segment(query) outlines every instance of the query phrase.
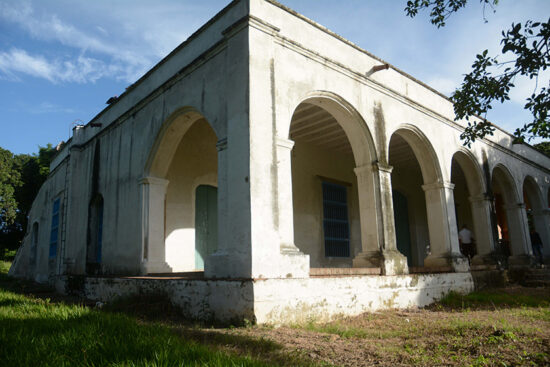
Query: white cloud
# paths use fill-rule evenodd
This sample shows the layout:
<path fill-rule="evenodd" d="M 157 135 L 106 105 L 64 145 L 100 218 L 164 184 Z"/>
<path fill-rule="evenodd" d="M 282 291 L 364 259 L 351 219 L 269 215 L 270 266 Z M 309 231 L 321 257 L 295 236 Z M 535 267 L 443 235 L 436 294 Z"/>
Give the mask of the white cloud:
<path fill-rule="evenodd" d="M 126 2 L 91 2 L 87 0 L 58 0 L 51 2 L 28 0 L 11 1 L 7 0 L 0 0 L 0 22 L 11 23 L 35 41 L 39 41 L 39 47 L 47 46 L 49 50 L 42 52 L 43 60 L 50 64 L 58 64 L 60 59 L 68 63 L 63 69 L 67 72 L 76 66 L 87 68 L 87 72 L 76 73 L 82 75 L 88 75 L 88 81 L 93 81 L 96 76 L 113 78 L 131 83 L 137 79 L 230 1 L 228 0 L 210 0 L 206 3 L 198 4 L 191 0 L 164 0 L 153 5 L 147 0 L 133 0 L 131 4 Z M 84 82 L 80 77 L 55 77 L 53 80 L 67 80 Z M 65 53 L 69 52 L 72 56 L 65 55 L 52 57 L 52 53 L 59 52 L 61 44 Z M 8 75 L 4 72 L 0 78 L 16 80 L 17 74 Z M 15 48 L 30 50 L 29 46 L 18 44 Z M 89 69 L 102 67 L 93 71 Z M 102 64 L 91 60 L 104 62 Z M 34 54 L 39 51 L 29 52 Z"/>
<path fill-rule="evenodd" d="M 123 70 L 121 65 L 106 65 L 103 61 L 78 55 L 77 59 L 53 60 L 47 60 L 43 55 L 33 55 L 29 54 L 24 50 L 14 48 L 7 52 L 0 52 L 0 70 L 6 77 L 14 79 L 14 75 L 21 73 L 40 78 L 42 78 L 54 83 L 65 82 L 74 82 L 79 83 L 94 82 L 103 77 L 116 77 L 121 74 Z"/>
<path fill-rule="evenodd" d="M 53 66 L 41 56 L 32 56 L 28 54 L 23 50 L 17 49 L 13 49 L 8 52 L 0 53 L 0 70 L 7 75 L 13 75 L 18 72 L 21 72 L 29 75 L 46 79 L 53 82 L 55 79 L 54 74 L 55 74 Z"/>
<path fill-rule="evenodd" d="M 15 73 L 21 72 L 55 82 L 76 82 L 80 83 L 93 82 L 102 77 L 109 77 L 129 82 L 133 82 L 153 64 L 156 58 L 120 44 L 122 39 L 104 39 L 95 36 L 61 20 L 57 15 L 53 14 L 39 16 L 28 3 L 23 3 L 18 6 L 4 4 L 0 3 L 0 18 L 17 24 L 33 38 L 42 41 L 58 42 L 62 45 L 76 49 L 72 54 L 77 56 L 64 56 L 61 62 L 58 57 L 54 60 L 48 59 L 43 55 L 32 56 L 20 48 L 16 48 L 1 54 L 3 59 L 1 70 L 5 73 L 4 78 L 11 72 L 10 79 L 17 78 Z M 108 38 L 109 32 L 102 27 L 94 27 L 104 38 Z M 97 57 L 85 57 L 85 53 L 97 55 Z M 17 64 L 22 61 L 21 65 Z"/>

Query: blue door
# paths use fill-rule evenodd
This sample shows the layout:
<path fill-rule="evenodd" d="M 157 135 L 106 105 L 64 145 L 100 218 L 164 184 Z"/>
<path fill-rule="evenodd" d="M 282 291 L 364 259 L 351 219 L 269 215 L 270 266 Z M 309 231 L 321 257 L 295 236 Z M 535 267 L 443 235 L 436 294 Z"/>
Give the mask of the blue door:
<path fill-rule="evenodd" d="M 217 250 L 217 188 L 209 185 L 202 185 L 197 187 L 196 191 L 195 214 L 195 268 L 198 270 L 204 270 L 204 259 Z"/>
<path fill-rule="evenodd" d="M 408 202 L 406 197 L 398 191 L 393 190 L 393 203 L 395 224 L 397 247 L 402 254 L 407 257 L 408 266 L 412 266 L 412 255 L 410 231 L 408 215 Z"/>

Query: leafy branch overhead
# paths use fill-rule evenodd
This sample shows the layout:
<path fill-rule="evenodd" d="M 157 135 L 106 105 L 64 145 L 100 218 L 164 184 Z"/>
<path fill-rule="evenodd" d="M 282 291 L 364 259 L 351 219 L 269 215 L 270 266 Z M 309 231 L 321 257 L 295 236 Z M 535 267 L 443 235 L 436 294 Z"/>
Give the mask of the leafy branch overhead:
<path fill-rule="evenodd" d="M 451 99 L 454 104 L 456 119 L 465 119 L 469 122 L 460 137 L 468 147 L 477 139 L 493 134 L 495 128 L 486 118 L 488 112 L 496 101 L 502 103 L 510 99 L 510 93 L 518 76 L 536 80 L 536 87 L 532 94 L 526 97 L 525 109 L 531 112 L 532 120 L 524 123 L 523 127 L 517 129 L 514 134 L 518 143 L 534 137 L 550 138 L 550 121 L 548 113 L 550 106 L 550 85 L 548 80 L 539 80 L 540 73 L 550 67 L 550 18 L 545 22 L 535 22 L 530 20 L 512 25 L 510 29 L 502 32 L 502 56 L 512 56 L 504 62 L 497 57 L 490 57 L 487 50 L 477 55 L 470 72 L 464 76 L 463 84 L 452 94 Z M 467 5 L 467 0 L 408 0 L 405 10 L 408 16 L 415 17 L 421 9 L 430 9 L 430 21 L 439 28 L 443 26 L 450 15 Z M 480 0 L 484 7 L 497 5 L 498 0 Z"/>

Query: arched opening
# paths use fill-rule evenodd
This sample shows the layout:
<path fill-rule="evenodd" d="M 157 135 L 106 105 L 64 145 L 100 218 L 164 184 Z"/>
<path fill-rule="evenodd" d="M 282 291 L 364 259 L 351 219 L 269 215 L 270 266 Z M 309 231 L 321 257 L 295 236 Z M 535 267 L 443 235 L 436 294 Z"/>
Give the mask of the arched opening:
<path fill-rule="evenodd" d="M 505 257 L 514 256 L 515 258 L 522 257 L 521 261 L 529 261 L 527 258 L 531 252 L 528 248 L 528 243 L 527 223 L 525 223 L 523 208 L 513 178 L 507 169 L 503 165 L 498 165 L 493 169 L 492 180 L 492 189 L 494 197 L 494 216 L 496 219 L 496 233 L 498 241 L 500 254 Z"/>
<path fill-rule="evenodd" d="M 290 137 L 295 143 L 292 153 L 292 181 L 293 193 L 294 237 L 296 246 L 303 252 L 310 255 L 311 267 L 351 267 L 352 255 L 359 252 L 361 245 L 357 183 L 354 171 L 356 166 L 351 147 L 344 131 L 335 118 L 323 108 L 309 103 L 303 103 L 295 110 L 290 129 Z"/>
<path fill-rule="evenodd" d="M 453 190 L 457 225 L 459 232 L 460 249 L 462 254 L 470 259 L 477 253 L 475 248 L 474 241 L 470 242 L 468 240 L 467 231 L 472 231 L 474 240 L 477 237 L 474 229 L 473 222 L 472 210 L 469 199 L 470 198 L 470 194 L 466 180 L 466 176 L 460 165 L 453 156 L 451 168 L 451 182 L 455 185 Z M 462 237 L 465 239 L 461 241 Z"/>
<path fill-rule="evenodd" d="M 295 142 L 291 155 L 293 199 L 294 244 L 303 252 L 310 256 L 310 267 L 315 268 L 340 267 L 351 267 L 355 256 L 362 251 L 362 236 L 368 231 L 376 237 L 376 218 L 371 218 L 371 224 L 365 224 L 364 214 L 361 213 L 361 200 L 374 200 L 373 190 L 360 190 L 356 172 L 357 167 L 367 166 L 371 168 L 373 144 L 364 122 L 349 106 L 330 98 L 317 97 L 307 99 L 298 105 L 292 117 L 289 136 Z M 372 176 L 372 168 L 368 174 Z"/>
<path fill-rule="evenodd" d="M 524 181 L 523 186 L 523 195 L 527 214 L 532 250 L 538 262 L 543 263 L 544 261 L 544 248 L 549 246 L 550 235 L 543 201 L 541 192 L 537 183 L 531 176 L 527 176 Z"/>
<path fill-rule="evenodd" d="M 144 252 L 145 272 L 150 273 L 204 271 L 204 259 L 217 247 L 217 183 L 218 161 L 216 145 L 217 135 L 207 120 L 199 113 L 191 109 L 182 109 L 166 121 L 158 137 L 146 170 L 146 176 L 143 180 L 144 192 L 146 199 L 145 221 L 146 233 L 144 244 Z"/>
<path fill-rule="evenodd" d="M 101 194 L 96 194 L 92 199 L 89 206 L 88 233 L 86 259 L 86 273 L 90 275 L 96 275 L 101 273 L 102 252 L 103 240 L 103 224 L 104 202 Z"/>
<path fill-rule="evenodd" d="M 389 144 L 389 165 L 393 168 L 391 178 L 392 187 L 394 191 L 393 198 L 397 204 L 394 208 L 394 214 L 397 248 L 408 256 L 407 258 L 411 271 L 421 271 L 425 268 L 452 271 L 468 271 L 468 265 L 466 259 L 459 254 L 457 234 L 454 212 L 454 202 L 452 194 L 453 185 L 443 181 L 437 156 L 429 141 L 415 126 L 405 125 L 392 134 Z M 406 205 L 399 204 L 406 198 Z"/>
<path fill-rule="evenodd" d="M 398 131 L 391 136 L 389 147 L 389 165 L 393 167 L 391 178 L 393 193 L 394 215 L 396 234 L 397 247 L 400 252 L 407 257 L 409 268 L 422 267 L 424 260 L 428 253 L 430 240 L 429 235 L 426 199 L 422 186 L 425 182 L 419 162 L 411 146 Z"/>
<path fill-rule="evenodd" d="M 31 242 L 29 260 L 29 273 L 34 274 L 36 268 L 37 262 L 37 255 L 39 235 L 39 224 L 38 222 L 34 222 L 32 226 L 31 235 Z"/>
<path fill-rule="evenodd" d="M 487 197 L 485 186 L 483 182 L 481 171 L 474 158 L 468 152 L 460 151 L 453 155 L 451 166 L 451 181 L 454 186 L 453 191 L 458 232 L 461 252 L 471 260 L 473 259 L 476 254 L 484 258 L 479 258 L 479 263 L 490 262 L 494 262 L 488 257 L 494 250 L 492 231 L 490 227 L 491 218 L 490 217 L 490 202 Z M 473 237 L 470 242 L 470 237 Z"/>

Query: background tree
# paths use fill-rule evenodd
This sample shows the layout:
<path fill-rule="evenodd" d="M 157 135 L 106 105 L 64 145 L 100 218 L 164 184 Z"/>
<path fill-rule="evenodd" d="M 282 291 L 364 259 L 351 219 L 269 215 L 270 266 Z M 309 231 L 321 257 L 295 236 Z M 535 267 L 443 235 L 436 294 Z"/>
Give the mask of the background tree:
<path fill-rule="evenodd" d="M 0 256 L 4 255 L 5 249 L 15 249 L 20 245 L 25 233 L 28 221 L 28 215 L 37 193 L 49 174 L 49 164 L 57 152 L 49 143 L 46 147 L 39 147 L 39 152 L 31 155 L 25 154 L 15 155 L 7 150 L 0 148 Z"/>
<path fill-rule="evenodd" d="M 545 141 L 547 142 L 542 142 L 534 145 L 534 147 L 542 153 L 550 157 L 550 141 Z"/>
<path fill-rule="evenodd" d="M 15 156 L 8 150 L 0 148 L 0 231 L 3 231 L 6 227 L 14 222 L 17 214 L 17 202 L 15 198 L 15 189 L 21 185 L 20 177 L 20 173 L 17 168 Z"/>
<path fill-rule="evenodd" d="M 472 71 L 465 75 L 462 85 L 451 96 L 457 120 L 464 118 L 469 122 L 461 137 L 465 145 L 470 146 L 476 139 L 493 134 L 495 128 L 486 118 L 487 113 L 495 102 L 504 102 L 510 99 L 509 93 L 517 77 L 522 76 L 537 80 L 537 87 L 531 96 L 526 96 L 525 108 L 531 112 L 533 119 L 514 132 L 516 142 L 524 142 L 525 138 L 529 140 L 535 137 L 550 138 L 550 119 L 548 113 L 550 106 L 550 81 L 546 80 L 540 89 L 538 88 L 539 74 L 550 66 L 550 20 L 537 22 L 528 20 L 523 23 L 512 24 L 510 29 L 502 32 L 502 55 L 511 56 L 511 60 L 499 61 L 498 57 L 490 57 L 487 49 L 477 55 L 472 67 Z M 429 10 L 431 23 L 439 28 L 445 26 L 445 22 L 451 15 L 467 5 L 468 0 L 409 0 L 404 11 L 408 16 L 414 17 L 422 10 Z M 479 0 L 485 10 L 487 6 L 492 7 L 498 4 L 498 0 Z M 480 117 L 481 121 L 472 121 L 469 117 Z"/>

